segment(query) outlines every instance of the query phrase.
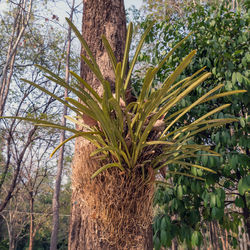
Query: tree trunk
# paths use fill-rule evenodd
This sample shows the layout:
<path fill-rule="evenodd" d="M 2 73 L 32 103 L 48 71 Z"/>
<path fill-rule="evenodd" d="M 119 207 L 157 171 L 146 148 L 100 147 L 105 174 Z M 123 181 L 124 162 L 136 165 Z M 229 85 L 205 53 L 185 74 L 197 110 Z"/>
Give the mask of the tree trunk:
<path fill-rule="evenodd" d="M 15 250 L 15 241 L 13 237 L 11 237 L 13 236 L 9 237 L 9 250 Z"/>
<path fill-rule="evenodd" d="M 91 180 L 90 176 L 104 163 L 90 157 L 90 153 L 96 148 L 84 139 L 76 139 L 75 152 L 72 168 L 72 205 L 70 229 L 69 242 L 69 249 L 76 250 L 84 250 L 93 249 L 97 250 L 128 249 L 153 249 L 151 221 L 152 217 L 152 209 L 153 185 L 146 186 L 141 184 L 140 175 L 136 174 L 128 176 L 122 173 L 115 168 L 110 169 Z M 110 61 L 101 41 L 101 35 L 105 35 L 110 43 L 118 62 L 122 61 L 126 37 L 126 22 L 124 5 L 123 0 L 94 0 L 92 1 L 84 0 L 83 27 L 82 26 L 83 35 L 89 46 L 98 64 L 103 75 L 111 84 L 112 89 L 115 78 Z M 102 90 L 101 85 L 88 69 L 86 65 L 81 63 L 81 76 L 97 91 L 101 94 Z M 82 119 L 87 123 L 86 116 Z"/>
<path fill-rule="evenodd" d="M 30 225 L 29 240 L 29 250 L 32 250 L 33 248 L 33 242 L 34 236 L 33 238 L 34 234 L 33 236 L 34 228 L 34 201 L 33 194 L 31 194 L 30 199 Z"/>
<path fill-rule="evenodd" d="M 211 224 L 212 232 L 211 232 L 213 236 L 213 239 L 212 244 L 214 249 L 220 249 L 219 243 L 218 232 L 217 223 L 216 221 L 212 221 Z"/>
<path fill-rule="evenodd" d="M 10 219 L 10 224 L 7 218 L 6 218 L 2 213 L 0 217 L 4 219 L 7 227 L 9 242 L 9 250 L 14 250 L 15 248 L 15 239 L 12 225 L 11 224 L 11 216 Z"/>
<path fill-rule="evenodd" d="M 60 205 L 59 200 L 61 186 L 61 182 L 62 174 L 64 163 L 63 159 L 64 155 L 64 145 L 60 148 L 58 161 L 57 166 L 57 172 L 56 177 L 55 190 L 53 196 L 53 201 L 52 208 L 53 212 L 52 229 L 50 244 L 50 250 L 56 250 L 57 248 L 58 237 L 59 223 L 59 209 Z M 65 82 L 69 84 L 69 64 L 71 45 L 71 27 L 69 27 L 68 30 L 67 46 L 66 59 L 66 63 Z M 67 115 L 67 107 L 65 104 L 64 106 L 62 118 L 62 126 L 66 126 L 66 120 L 65 116 Z M 72 1 L 71 12 L 69 18 L 72 22 L 75 5 L 75 0 Z M 60 139 L 60 143 L 62 143 L 65 139 L 65 132 L 63 129 L 61 132 Z M 68 90 L 65 88 L 64 98 L 68 97 Z"/>
<path fill-rule="evenodd" d="M 225 242 L 224 237 L 223 229 L 221 227 L 219 223 L 218 222 L 219 235 L 220 233 L 220 238 L 222 245 L 222 249 L 225 250 L 226 250 Z"/>
<path fill-rule="evenodd" d="M 249 209 L 247 204 L 247 200 L 246 196 L 248 195 L 245 194 L 239 197 L 243 198 L 242 199 L 244 203 L 244 206 L 242 210 L 243 210 L 244 221 L 246 229 L 247 235 L 248 233 L 248 237 L 250 240 L 250 222 Z"/>
<path fill-rule="evenodd" d="M 20 0 L 18 4 L 17 12 L 15 18 L 14 22 L 13 31 L 10 39 L 9 46 L 6 59 L 3 68 L 2 72 L 0 76 L 0 116 L 4 115 L 3 114 L 10 86 L 12 76 L 13 72 L 14 62 L 15 64 L 15 58 L 17 51 L 19 43 L 23 36 L 26 28 L 30 20 L 33 3 L 33 0 L 28 1 L 24 1 Z"/>

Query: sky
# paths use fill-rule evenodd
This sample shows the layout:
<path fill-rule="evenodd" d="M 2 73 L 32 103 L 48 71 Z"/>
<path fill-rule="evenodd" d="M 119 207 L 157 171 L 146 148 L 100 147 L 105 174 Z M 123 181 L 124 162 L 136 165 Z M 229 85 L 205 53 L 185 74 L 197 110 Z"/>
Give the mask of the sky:
<path fill-rule="evenodd" d="M 54 4 L 53 2 L 50 2 L 49 6 L 50 6 L 49 8 L 53 13 L 54 14 L 58 16 L 60 21 L 58 22 L 62 24 L 65 22 L 65 21 L 64 17 L 69 15 L 64 11 L 68 8 L 65 2 L 61 1 L 57 2 L 55 0 Z M 143 2 L 143 0 L 124 0 L 125 8 L 127 9 L 133 5 L 138 9 L 140 8 Z M 7 6 L 6 3 L 9 0 L 0 0 L 0 14 L 5 10 Z M 78 0 L 77 3 L 82 2 Z"/>
<path fill-rule="evenodd" d="M 133 4 L 138 10 L 142 4 L 142 0 L 124 0 L 125 6 L 126 9 L 132 6 Z"/>
<path fill-rule="evenodd" d="M 132 6 L 133 4 L 136 8 L 140 8 L 140 7 L 142 4 L 143 0 L 124 0 L 125 6 L 126 9 Z M 3 11 L 6 6 L 6 2 L 7 2 L 6 0 L 4 1 L 0 0 L 0 13 L 2 9 Z"/>

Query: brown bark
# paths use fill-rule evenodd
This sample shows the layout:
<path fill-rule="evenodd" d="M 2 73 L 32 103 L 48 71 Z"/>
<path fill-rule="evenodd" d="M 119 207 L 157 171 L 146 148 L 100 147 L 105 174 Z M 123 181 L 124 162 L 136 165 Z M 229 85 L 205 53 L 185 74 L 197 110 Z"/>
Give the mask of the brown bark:
<path fill-rule="evenodd" d="M 137 192 L 131 188 L 130 185 L 134 180 L 128 181 L 127 185 L 119 184 L 124 182 L 124 178 L 118 179 L 120 175 L 115 175 L 115 169 L 109 176 L 107 172 L 99 176 L 92 180 L 90 178 L 92 171 L 95 171 L 99 165 L 98 162 L 90 158 L 89 154 L 93 151 L 94 147 L 90 144 L 87 145 L 83 140 L 77 140 L 76 145 L 77 150 L 75 156 L 73 168 L 72 187 L 73 187 L 71 219 L 69 241 L 69 249 L 83 250 L 94 249 L 99 250 L 134 249 L 146 250 L 153 249 L 151 221 L 151 210 L 152 208 L 148 202 L 152 196 L 152 192 L 143 197 L 143 192 L 136 197 L 132 194 Z M 141 215 L 142 213 L 146 223 L 143 226 Z M 120 200 L 115 198 L 120 195 Z M 121 233 L 124 237 L 118 237 Z M 110 221 L 110 218 L 116 222 Z M 113 200 L 117 201 L 114 204 Z"/>
<path fill-rule="evenodd" d="M 222 244 L 222 249 L 225 250 L 226 250 L 226 246 L 223 233 L 223 229 L 221 227 L 219 223 L 218 226 L 220 235 L 220 239 Z"/>
<path fill-rule="evenodd" d="M 210 233 L 212 237 L 212 242 L 211 240 L 213 248 L 214 249 L 220 249 L 219 245 L 218 236 L 218 232 L 217 223 L 216 221 L 212 221 L 211 223 L 210 221 Z"/>
<path fill-rule="evenodd" d="M 82 31 L 84 39 L 86 40 L 101 70 L 104 77 L 112 83 L 114 83 L 114 79 L 115 77 L 113 72 L 111 63 L 105 50 L 101 40 L 101 36 L 105 35 L 111 45 L 118 62 L 121 62 L 123 57 L 123 52 L 125 47 L 126 31 L 126 21 L 124 5 L 123 0 L 113 0 L 115 1 L 107 0 L 92 0 L 94 1 L 83 0 L 84 4 L 84 10 L 82 22 Z M 93 87 L 101 92 L 99 80 L 95 79 L 93 75 L 86 64 L 82 63 L 81 66 L 81 76 L 90 83 Z M 84 54 L 84 48 L 82 52 Z"/>
<path fill-rule="evenodd" d="M 136 182 L 139 182 L 139 177 L 135 175 L 134 177 L 123 175 L 116 169 L 112 169 L 103 173 L 92 179 L 90 178 L 94 171 L 101 167 L 101 162 L 90 157 L 90 153 L 94 150 L 94 146 L 82 139 L 76 139 L 75 152 L 72 168 L 72 205 L 70 229 L 69 242 L 69 249 L 76 250 L 84 250 L 93 249 L 97 250 L 126 249 L 153 249 L 152 239 L 151 218 L 151 204 L 153 193 L 152 187 L 142 187 Z M 113 85 L 115 78 L 110 61 L 101 41 L 101 35 L 105 35 L 110 43 L 118 62 L 122 60 L 126 37 L 126 25 L 125 12 L 123 0 L 94 0 L 92 1 L 84 0 L 83 27 L 82 26 L 83 35 L 93 53 L 96 60 L 104 77 Z M 85 64 L 81 63 L 81 76 L 100 93 L 102 93 L 102 89 L 100 84 L 90 71 Z"/>

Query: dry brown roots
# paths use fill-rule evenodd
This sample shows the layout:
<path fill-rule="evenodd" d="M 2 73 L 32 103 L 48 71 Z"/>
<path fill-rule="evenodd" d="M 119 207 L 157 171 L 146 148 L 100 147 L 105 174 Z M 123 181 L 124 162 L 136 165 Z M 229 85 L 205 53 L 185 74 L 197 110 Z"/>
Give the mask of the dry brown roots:
<path fill-rule="evenodd" d="M 150 226 L 152 222 L 152 200 L 154 192 L 154 188 L 152 182 L 145 185 L 142 181 L 141 173 L 139 171 L 129 174 L 121 172 L 118 168 L 113 168 L 105 171 L 93 179 L 91 179 L 91 175 L 100 167 L 100 162 L 94 161 L 88 156 L 93 149 L 93 146 L 89 145 L 85 146 L 84 157 L 82 164 L 74 164 L 72 183 L 75 190 L 78 194 L 80 201 L 83 205 L 90 213 L 91 218 L 98 223 L 102 229 L 99 236 L 102 240 L 106 241 L 111 245 L 120 246 L 119 249 L 126 249 L 131 248 L 137 249 L 136 246 L 143 240 L 143 236 Z M 130 246 L 132 241 L 134 246 Z M 127 246 L 128 241 L 130 245 Z M 97 233 L 93 231 L 92 233 Z"/>

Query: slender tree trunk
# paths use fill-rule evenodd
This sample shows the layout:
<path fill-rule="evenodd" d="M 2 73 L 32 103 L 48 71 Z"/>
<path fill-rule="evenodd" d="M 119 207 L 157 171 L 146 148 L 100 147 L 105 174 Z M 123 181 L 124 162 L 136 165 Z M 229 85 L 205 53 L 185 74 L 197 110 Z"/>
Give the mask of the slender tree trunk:
<path fill-rule="evenodd" d="M 34 226 L 34 200 L 33 195 L 31 195 L 30 200 L 30 225 L 29 240 L 29 250 L 32 250 L 33 248 L 33 240 L 34 236 L 33 238 Z"/>
<path fill-rule="evenodd" d="M 13 232 L 13 228 L 11 224 L 11 216 L 10 219 L 10 223 L 8 220 L 2 213 L 1 216 L 5 221 L 7 227 L 9 242 L 9 250 L 14 250 L 15 248 L 15 240 Z"/>
<path fill-rule="evenodd" d="M 12 234 L 9 239 L 9 250 L 15 250 L 15 241 L 13 236 L 12 238 Z"/>
<path fill-rule="evenodd" d="M 225 245 L 226 249 L 229 249 L 229 247 L 228 244 L 229 246 L 228 241 L 228 232 L 225 228 Z"/>
<path fill-rule="evenodd" d="M 55 190 L 53 196 L 53 212 L 52 231 L 50 245 L 50 250 L 56 250 L 57 248 L 58 237 L 59 223 L 59 208 L 60 206 L 59 201 L 61 182 L 62 173 L 63 169 L 64 161 L 63 163 L 64 149 L 64 144 L 60 149 L 59 153 L 59 157 L 57 167 L 57 173 L 56 177 Z M 70 57 L 71 41 L 71 27 L 68 28 L 67 48 L 66 65 L 65 82 L 69 83 L 69 61 Z M 62 117 L 62 126 L 66 126 L 66 120 L 65 115 L 67 115 L 67 107 L 65 104 Z M 70 19 L 72 22 L 75 5 L 75 0 L 73 0 L 69 19 Z M 65 133 L 64 129 L 61 133 L 60 143 L 61 141 L 62 143 L 65 139 Z M 64 98 L 68 97 L 68 92 L 66 88 L 65 91 Z"/>
<path fill-rule="evenodd" d="M 217 223 L 216 221 L 212 221 L 211 223 L 212 227 L 213 241 L 214 249 L 220 249 L 219 243 L 218 232 Z"/>
<path fill-rule="evenodd" d="M 247 234 L 248 234 L 248 238 L 250 239 L 250 223 L 249 208 L 248 208 L 246 195 L 247 194 L 241 196 L 241 197 L 244 203 L 244 206 L 242 210 L 243 210 L 244 222 Z"/>
<path fill-rule="evenodd" d="M 213 233 L 212 226 L 212 222 L 209 222 L 209 242 L 210 240 L 212 247 L 213 245 Z"/>
<path fill-rule="evenodd" d="M 91 249 L 100 250 L 125 249 L 153 249 L 151 219 L 153 190 L 152 185 L 150 187 L 140 186 L 139 179 L 136 175 L 132 176 L 121 175 L 119 171 L 114 168 L 103 173 L 92 179 L 90 178 L 94 171 L 101 167 L 101 162 L 90 157 L 90 153 L 96 148 L 93 145 L 83 139 L 76 139 L 75 152 L 72 168 L 72 207 L 69 240 L 69 249 L 74 250 L 87 250 Z M 110 43 L 118 62 L 122 61 L 126 37 L 126 22 L 124 5 L 123 0 L 84 0 L 83 27 L 82 26 L 83 35 L 93 53 L 103 75 L 113 86 L 115 78 L 110 61 L 101 41 L 101 35 L 105 35 Z M 81 64 L 81 75 L 97 92 L 102 93 L 102 89 L 98 80 L 94 77 L 85 64 Z M 86 116 L 82 119 L 87 123 Z"/>
<path fill-rule="evenodd" d="M 0 116 L 4 115 L 3 114 L 9 90 L 11 80 L 13 72 L 13 68 L 18 47 L 20 41 L 24 34 L 26 28 L 30 20 L 33 2 L 33 0 L 31 0 L 28 2 L 25 0 L 20 0 L 18 5 L 18 11 L 15 18 L 13 26 L 13 30 L 8 49 L 7 55 L 0 79 Z"/>
<path fill-rule="evenodd" d="M 223 230 L 219 224 L 218 225 L 220 236 L 221 241 L 222 245 L 222 249 L 225 250 L 226 250 L 224 237 Z"/>
<path fill-rule="evenodd" d="M 29 132 L 26 144 L 23 146 L 23 150 L 21 152 L 17 161 L 16 167 L 13 178 L 12 179 L 11 184 L 9 188 L 5 197 L 3 198 L 1 203 L 0 204 L 0 212 L 2 212 L 5 208 L 12 197 L 12 193 L 13 193 L 16 187 L 17 181 L 18 183 L 18 179 L 21 169 L 21 164 L 26 151 L 28 147 L 33 140 L 33 136 L 37 129 L 37 127 L 35 127 Z"/>

